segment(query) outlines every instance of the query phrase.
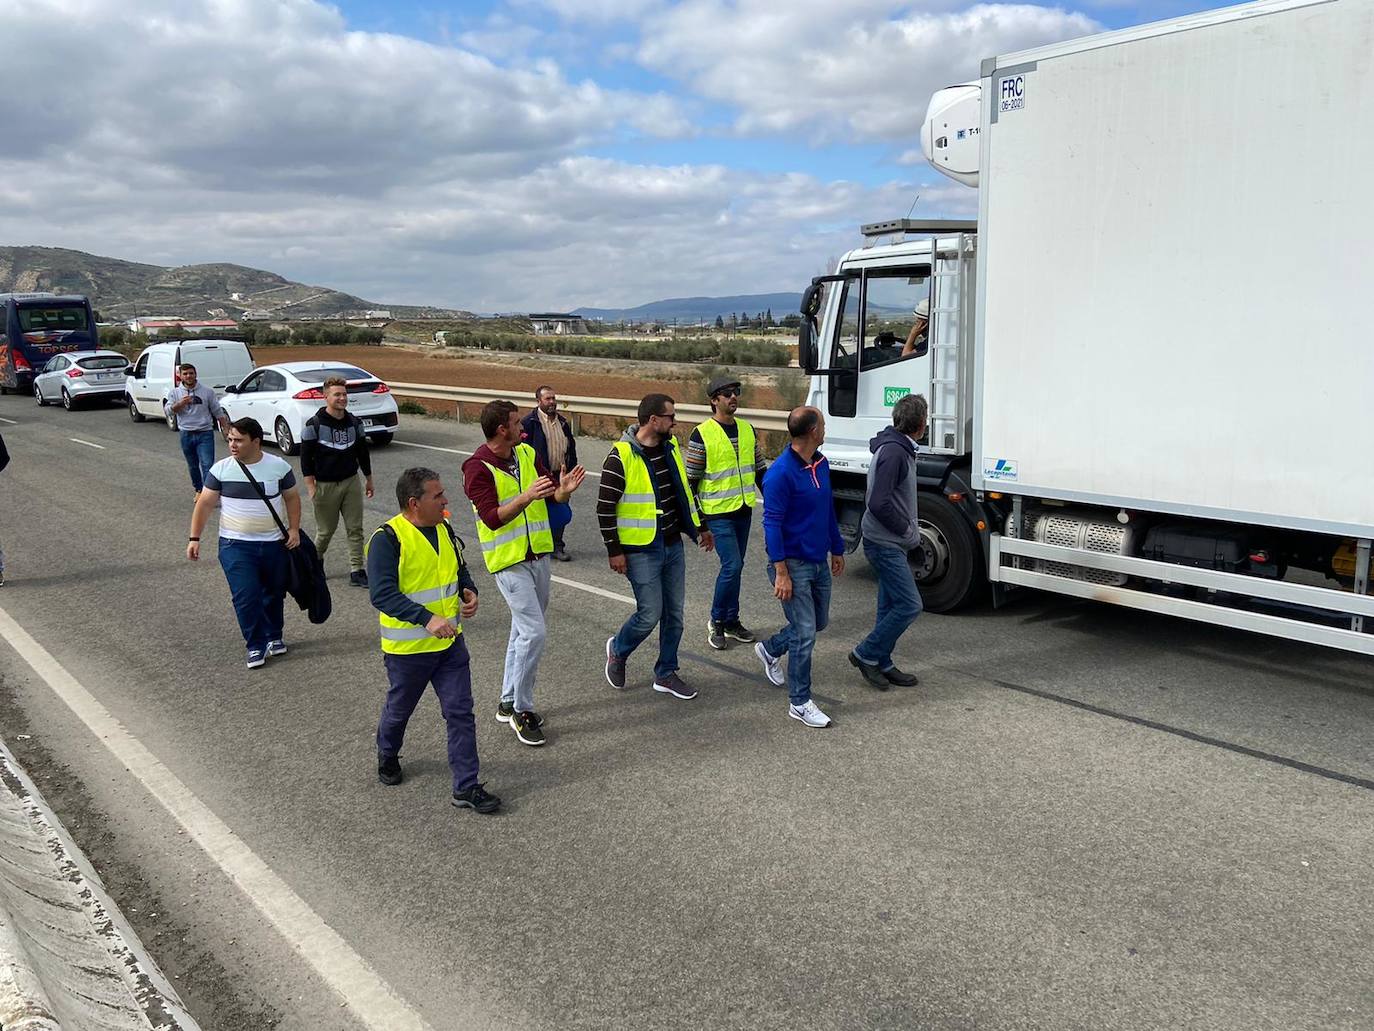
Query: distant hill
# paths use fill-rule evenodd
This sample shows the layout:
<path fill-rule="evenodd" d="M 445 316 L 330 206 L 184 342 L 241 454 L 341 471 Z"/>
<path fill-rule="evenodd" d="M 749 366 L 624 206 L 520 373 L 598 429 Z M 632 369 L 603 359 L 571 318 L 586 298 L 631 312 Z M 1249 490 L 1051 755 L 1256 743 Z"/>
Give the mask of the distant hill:
<path fill-rule="evenodd" d="M 659 300 L 631 308 L 618 309 L 583 307 L 575 309 L 573 313 L 589 319 L 608 321 L 658 321 L 671 322 L 675 319 L 680 323 L 713 322 L 718 315 L 727 320 L 732 312 L 736 314 L 747 313 L 751 317 L 771 309 L 775 321 L 798 311 L 801 297 L 800 293 L 771 293 L 718 297 L 694 297 Z"/>
<path fill-rule="evenodd" d="M 120 321 L 136 316 L 165 315 L 181 317 L 201 317 L 222 312 L 233 319 L 250 310 L 265 312 L 277 318 L 361 315 L 366 310 L 387 309 L 397 318 L 427 315 L 470 317 L 468 313 L 443 309 L 378 304 L 330 288 L 296 283 L 269 272 L 227 263 L 202 264 L 168 268 L 105 257 L 68 249 L 33 246 L 0 246 L 0 291 L 47 291 L 88 295 L 104 321 Z"/>

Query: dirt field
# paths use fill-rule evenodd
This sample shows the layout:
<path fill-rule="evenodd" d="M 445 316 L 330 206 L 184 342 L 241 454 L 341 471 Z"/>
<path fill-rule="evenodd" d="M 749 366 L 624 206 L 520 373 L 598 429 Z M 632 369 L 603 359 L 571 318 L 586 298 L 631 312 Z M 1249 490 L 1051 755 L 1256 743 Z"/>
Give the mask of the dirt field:
<path fill-rule="evenodd" d="M 548 382 L 561 394 L 594 397 L 637 398 L 654 391 L 665 392 L 683 402 L 704 403 L 704 367 L 671 363 L 652 363 L 484 352 L 477 354 L 452 349 L 435 351 L 389 346 L 286 346 L 254 349 L 254 357 L 259 365 L 292 360 L 338 360 L 354 363 L 387 380 L 493 389 L 508 392 L 520 403 L 540 385 Z M 777 387 L 778 376 L 798 377 L 802 374 L 795 369 L 746 375 L 743 406 L 779 410 L 788 408 Z"/>

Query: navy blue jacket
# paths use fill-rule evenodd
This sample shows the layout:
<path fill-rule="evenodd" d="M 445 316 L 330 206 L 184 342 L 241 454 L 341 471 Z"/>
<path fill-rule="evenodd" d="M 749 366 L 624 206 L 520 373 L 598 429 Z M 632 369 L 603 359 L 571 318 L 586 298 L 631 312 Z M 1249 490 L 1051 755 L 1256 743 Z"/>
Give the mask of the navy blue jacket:
<path fill-rule="evenodd" d="M 830 555 L 843 556 L 846 549 L 838 524 L 830 482 L 828 462 L 820 452 L 815 453 L 810 464 L 805 463 L 790 445 L 769 467 L 763 481 L 765 543 L 769 560 L 773 562 L 796 559 L 812 562 L 825 562 Z"/>
<path fill-rule="evenodd" d="M 548 444 L 537 408 L 521 421 L 525 441 L 535 450 L 537 457 L 544 467 L 550 470 L 551 478 L 557 483 L 564 469 L 555 470 L 550 466 Z M 567 419 L 560 413 L 557 418 L 566 436 L 566 469 L 572 469 L 578 465 L 575 439 Z"/>

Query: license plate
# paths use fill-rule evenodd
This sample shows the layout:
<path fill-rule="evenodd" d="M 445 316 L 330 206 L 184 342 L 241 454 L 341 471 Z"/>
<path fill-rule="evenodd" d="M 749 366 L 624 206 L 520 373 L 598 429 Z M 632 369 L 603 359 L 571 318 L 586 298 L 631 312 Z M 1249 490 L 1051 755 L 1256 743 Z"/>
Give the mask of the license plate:
<path fill-rule="evenodd" d="M 116 378 L 116 374 L 110 373 L 98 373 L 93 377 L 98 380 L 107 381 Z"/>
<path fill-rule="evenodd" d="M 369 418 L 362 418 L 361 422 L 364 428 L 369 428 L 373 426 L 373 420 Z"/>

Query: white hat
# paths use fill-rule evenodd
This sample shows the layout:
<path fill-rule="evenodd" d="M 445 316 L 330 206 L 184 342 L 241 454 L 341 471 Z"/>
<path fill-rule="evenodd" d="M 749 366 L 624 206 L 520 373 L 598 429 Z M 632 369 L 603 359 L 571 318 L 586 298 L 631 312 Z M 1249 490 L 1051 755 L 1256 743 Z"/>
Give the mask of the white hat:
<path fill-rule="evenodd" d="M 913 311 L 913 315 L 918 318 L 923 319 L 928 321 L 929 303 L 929 298 L 923 298 L 916 306 Z"/>

